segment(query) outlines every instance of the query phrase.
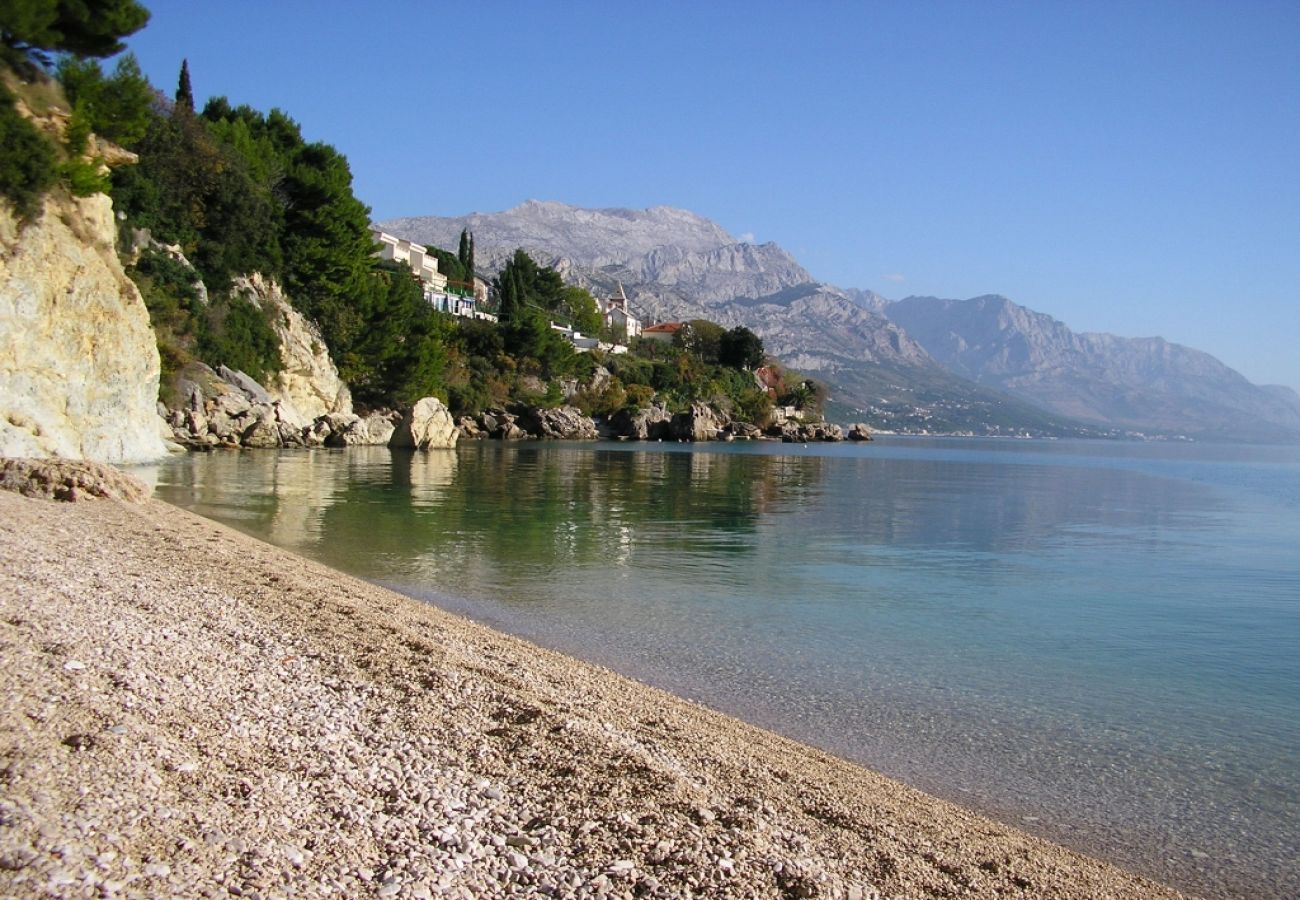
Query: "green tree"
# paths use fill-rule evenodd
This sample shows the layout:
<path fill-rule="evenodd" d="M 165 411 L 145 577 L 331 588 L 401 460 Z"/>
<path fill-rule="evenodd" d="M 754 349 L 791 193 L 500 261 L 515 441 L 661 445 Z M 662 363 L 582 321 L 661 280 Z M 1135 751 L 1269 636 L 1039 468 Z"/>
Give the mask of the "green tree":
<path fill-rule="evenodd" d="M 178 79 L 178 85 L 175 97 L 176 105 L 190 112 L 195 110 L 194 99 L 187 59 L 183 58 Z"/>
<path fill-rule="evenodd" d="M 561 310 L 572 328 L 586 335 L 594 335 L 599 333 L 603 324 L 603 318 L 599 311 L 594 297 L 585 289 L 574 286 L 565 286 L 561 292 Z"/>
<path fill-rule="evenodd" d="M 153 112 L 155 94 L 133 54 L 127 54 L 118 61 L 111 77 L 106 77 L 97 61 L 65 56 L 58 62 L 57 75 L 69 103 L 75 109 L 80 109 L 91 129 L 101 137 L 127 147 L 137 143 L 147 134 Z"/>
<path fill-rule="evenodd" d="M 12 95 L 0 83 L 0 195 L 8 199 L 20 219 L 27 220 L 39 210 L 41 197 L 57 180 L 57 162 L 54 147 L 28 120 L 17 112 Z"/>
<path fill-rule="evenodd" d="M 475 272 L 473 235 L 469 233 L 467 229 L 463 229 L 460 238 L 457 256 L 463 275 L 462 280 L 472 284 Z"/>
<path fill-rule="evenodd" d="M 674 336 L 674 343 L 697 357 L 702 361 L 711 365 L 718 363 L 723 335 L 726 333 L 723 327 L 709 320 L 701 319 L 692 319 Z"/>
<path fill-rule="evenodd" d="M 761 339 L 751 330 L 743 326 L 738 326 L 721 335 L 719 346 L 718 361 L 721 365 L 739 369 L 754 369 L 762 364 L 764 357 L 764 349 Z"/>
<path fill-rule="evenodd" d="M 124 48 L 121 39 L 139 30 L 149 19 L 149 12 L 134 0 L 6 0 L 0 7 L 0 41 L 6 58 L 12 65 L 31 60 L 47 66 L 53 53 L 64 52 L 83 57 L 105 58 L 121 52 Z"/>

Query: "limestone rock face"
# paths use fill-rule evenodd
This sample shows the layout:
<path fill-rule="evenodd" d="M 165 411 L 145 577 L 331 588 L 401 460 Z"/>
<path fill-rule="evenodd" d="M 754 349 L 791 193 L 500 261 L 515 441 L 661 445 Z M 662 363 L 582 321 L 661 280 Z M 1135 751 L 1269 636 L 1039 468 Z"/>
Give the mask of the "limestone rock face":
<path fill-rule="evenodd" d="M 305 423 L 329 413 L 353 413 L 351 394 L 330 357 L 319 331 L 288 303 L 278 283 L 259 274 L 234 278 L 232 292 L 247 297 L 268 313 L 272 327 L 280 341 L 281 370 L 269 379 L 266 388 L 270 395 L 298 414 Z"/>
<path fill-rule="evenodd" d="M 438 398 L 426 397 L 416 402 L 410 410 L 406 411 L 389 441 L 389 447 L 422 449 L 445 448 L 454 447 L 459 436 L 459 431 L 447 407 Z"/>
<path fill-rule="evenodd" d="M 138 462 L 162 458 L 169 451 L 159 431 L 156 405 L 160 365 L 155 340 L 142 298 L 121 267 L 115 251 L 116 227 L 109 197 L 98 195 L 86 198 L 46 198 L 40 216 L 20 229 L 7 203 L 0 202 L 0 456 L 59 457 L 116 462 Z"/>
<path fill-rule="evenodd" d="M 864 423 L 855 423 L 850 426 L 847 436 L 850 441 L 873 441 L 871 429 Z"/>

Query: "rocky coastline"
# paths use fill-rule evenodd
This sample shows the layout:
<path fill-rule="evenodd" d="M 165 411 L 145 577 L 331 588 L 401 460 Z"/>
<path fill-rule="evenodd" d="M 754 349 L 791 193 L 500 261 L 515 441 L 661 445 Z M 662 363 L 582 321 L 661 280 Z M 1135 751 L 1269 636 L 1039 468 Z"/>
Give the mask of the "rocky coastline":
<path fill-rule="evenodd" d="M 159 401 L 159 414 L 170 430 L 173 442 L 191 451 L 224 448 L 299 448 L 380 445 L 428 448 L 453 446 L 458 439 L 539 440 L 617 440 L 698 442 L 748 440 L 777 440 L 789 443 L 872 441 L 871 430 L 863 423 L 848 428 L 823 421 L 807 421 L 792 412 L 781 411 L 766 428 L 735 419 L 709 404 L 697 403 L 675 414 L 659 403 L 598 418 L 589 417 L 573 406 L 545 407 L 522 404 L 489 409 L 477 415 L 454 418 L 439 399 L 427 397 L 406 410 L 374 410 L 363 415 L 352 412 L 349 405 L 307 419 L 288 401 L 274 394 L 243 372 L 191 362 L 174 377 L 171 393 L 176 399 L 171 407 Z M 410 438 L 412 424 L 425 436 L 420 441 Z"/>
<path fill-rule="evenodd" d="M 0 660 L 7 677 L 0 691 L 0 895 L 27 896 L 797 897 L 884 898 L 960 897 L 1149 898 L 1179 896 L 1152 882 L 1002 825 L 791 740 L 327 569 L 116 485 L 115 501 L 90 489 L 106 473 L 88 464 L 14 464 L 8 487 L 35 481 L 37 496 L 59 496 L 60 485 L 77 484 L 82 502 L 63 504 L 0 490 Z"/>

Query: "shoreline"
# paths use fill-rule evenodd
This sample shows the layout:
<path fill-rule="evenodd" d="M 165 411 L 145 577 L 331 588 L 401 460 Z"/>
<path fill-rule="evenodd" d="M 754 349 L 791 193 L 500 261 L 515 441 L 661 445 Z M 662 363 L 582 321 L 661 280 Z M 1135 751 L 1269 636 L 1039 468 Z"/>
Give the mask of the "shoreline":
<path fill-rule="evenodd" d="M 73 896 L 115 893 L 287 892 L 409 896 L 520 896 L 548 889 L 558 896 L 878 896 L 1173 897 L 1168 888 L 994 821 L 797 742 L 311 562 L 159 501 L 58 504 L 0 492 L 0 634 L 9 684 L 3 695 L 3 812 L 12 825 L 0 831 L 0 883 L 8 893 Z"/>

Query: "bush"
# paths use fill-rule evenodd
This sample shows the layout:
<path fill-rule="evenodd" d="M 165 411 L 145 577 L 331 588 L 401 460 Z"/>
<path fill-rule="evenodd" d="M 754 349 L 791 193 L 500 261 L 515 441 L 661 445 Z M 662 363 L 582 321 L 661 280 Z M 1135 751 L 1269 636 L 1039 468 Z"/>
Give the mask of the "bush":
<path fill-rule="evenodd" d="M 255 303 L 243 297 L 226 297 L 213 301 L 208 308 L 205 325 L 199 336 L 199 355 L 213 366 L 224 365 L 244 372 L 259 382 L 280 369 L 279 342 L 264 313 Z"/>
<path fill-rule="evenodd" d="M 27 220 L 38 211 L 41 198 L 57 181 L 58 169 L 54 147 L 30 122 L 19 114 L 12 95 L 0 84 L 0 195 L 8 199 L 20 220 Z"/>

